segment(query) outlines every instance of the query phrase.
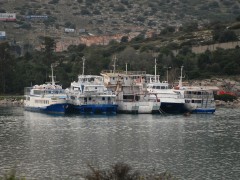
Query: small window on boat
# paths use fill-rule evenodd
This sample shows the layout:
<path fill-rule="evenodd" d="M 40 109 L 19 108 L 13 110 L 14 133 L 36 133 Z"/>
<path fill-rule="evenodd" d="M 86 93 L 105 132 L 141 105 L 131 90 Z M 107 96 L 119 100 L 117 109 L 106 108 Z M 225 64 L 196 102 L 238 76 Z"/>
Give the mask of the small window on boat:
<path fill-rule="evenodd" d="M 109 98 L 108 96 L 108 100 L 111 100 L 110 96 Z"/>
<path fill-rule="evenodd" d="M 75 97 L 73 96 L 69 97 L 73 100 L 75 100 Z"/>
<path fill-rule="evenodd" d="M 105 97 L 102 97 L 103 102 L 105 99 Z"/>
<path fill-rule="evenodd" d="M 97 87 L 94 88 L 97 89 Z"/>
<path fill-rule="evenodd" d="M 89 101 L 90 100 L 93 98 L 89 97 Z"/>
<path fill-rule="evenodd" d="M 128 80 L 127 76 L 126 79 L 127 80 Z"/>
<path fill-rule="evenodd" d="M 160 86 L 156 86 L 156 89 L 161 89 L 161 87 Z"/>
<path fill-rule="evenodd" d="M 140 96 L 135 96 L 135 100 L 138 101 L 140 100 Z"/>
<path fill-rule="evenodd" d="M 85 96 L 84 101 L 85 102 L 87 102 L 87 98 Z"/>

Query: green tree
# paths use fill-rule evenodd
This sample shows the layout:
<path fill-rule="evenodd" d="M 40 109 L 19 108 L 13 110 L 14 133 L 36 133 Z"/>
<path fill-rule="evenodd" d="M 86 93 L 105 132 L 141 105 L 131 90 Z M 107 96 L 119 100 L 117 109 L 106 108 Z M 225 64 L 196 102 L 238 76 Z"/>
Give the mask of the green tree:
<path fill-rule="evenodd" d="M 46 37 L 48 36 L 44 37 L 43 45 L 44 47 L 44 51 L 45 57 L 44 61 L 46 65 L 49 65 L 54 62 L 54 58 L 53 60 L 54 56 L 53 55 L 56 47 L 56 43 L 54 39 L 50 37 Z"/>
<path fill-rule="evenodd" d="M 221 31 L 217 30 L 214 30 L 212 34 L 213 34 L 213 40 L 218 42 L 222 42 L 237 41 L 238 39 L 238 38 L 235 32 L 231 30 L 225 30 Z"/>
<path fill-rule="evenodd" d="M 9 69 L 10 55 L 10 47 L 8 43 L 6 42 L 2 43 L 0 43 L 0 93 L 5 93 L 6 91 L 7 79 L 7 75 L 10 69 Z"/>

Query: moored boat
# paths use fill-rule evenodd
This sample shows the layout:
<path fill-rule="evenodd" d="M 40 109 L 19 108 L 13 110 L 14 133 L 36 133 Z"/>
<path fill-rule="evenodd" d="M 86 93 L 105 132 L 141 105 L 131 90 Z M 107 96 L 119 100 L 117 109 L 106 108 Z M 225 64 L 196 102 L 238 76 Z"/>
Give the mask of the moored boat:
<path fill-rule="evenodd" d="M 135 83 L 135 78 L 134 78 L 137 73 L 137 72 L 112 71 L 108 71 L 102 71 L 101 74 L 104 78 L 104 83 L 107 88 L 112 91 L 115 92 L 116 96 L 116 101 L 118 105 L 118 112 L 121 113 L 143 114 L 155 113 L 159 113 L 159 108 L 161 103 L 159 99 L 152 93 L 149 93 L 145 88 L 144 90 L 143 86 Z M 152 96 L 151 98 L 149 97 Z"/>
<path fill-rule="evenodd" d="M 175 88 L 175 92 L 177 92 L 181 94 L 185 101 L 185 106 L 188 110 L 189 112 L 194 113 L 198 113 L 211 114 L 215 112 L 216 108 L 216 106 L 214 98 L 213 90 L 205 86 L 183 86 L 182 83 L 182 75 L 183 65 L 181 68 L 181 74 L 178 86 Z"/>
<path fill-rule="evenodd" d="M 101 76 L 89 75 L 79 75 L 78 77 L 78 81 L 76 82 L 72 82 L 69 90 L 67 90 L 68 100 L 68 102 L 72 105 L 74 112 L 82 114 L 116 114 L 117 110 L 116 97 L 117 96 L 110 91 L 109 91 L 105 88 Z"/>
<path fill-rule="evenodd" d="M 184 113 L 188 111 L 188 110 L 185 105 L 185 101 L 183 97 L 180 92 L 174 91 L 174 90 L 169 84 L 167 81 L 160 82 L 160 78 L 159 75 L 156 74 L 157 70 L 156 71 L 157 67 L 156 60 L 155 58 L 155 75 L 147 74 L 146 74 L 141 77 L 143 80 L 140 80 L 141 83 L 144 80 L 146 84 L 147 84 L 147 90 L 151 93 L 153 93 L 157 95 L 157 99 L 158 97 L 161 101 L 161 104 L 160 109 L 159 109 L 161 113 L 174 114 Z"/>
<path fill-rule="evenodd" d="M 28 111 L 33 111 L 49 113 L 57 113 L 64 114 L 68 111 L 70 107 L 68 103 L 67 102 L 67 97 L 64 89 L 62 89 L 62 86 L 55 84 L 53 73 L 53 67 L 51 64 L 52 75 L 50 76 L 52 80 L 52 81 L 45 84 L 39 85 L 35 85 L 31 87 L 25 87 L 24 94 L 25 98 L 24 103 L 24 109 Z"/>
<path fill-rule="evenodd" d="M 116 96 L 113 92 L 106 89 L 103 82 L 103 77 L 94 75 L 84 75 L 84 64 L 85 60 L 83 57 L 83 74 L 78 76 L 78 81 L 76 82 L 72 82 L 70 87 L 67 91 L 68 98 L 68 102 L 70 103 L 72 108 L 75 113 L 86 114 L 116 114 L 118 105 L 116 103 Z"/>

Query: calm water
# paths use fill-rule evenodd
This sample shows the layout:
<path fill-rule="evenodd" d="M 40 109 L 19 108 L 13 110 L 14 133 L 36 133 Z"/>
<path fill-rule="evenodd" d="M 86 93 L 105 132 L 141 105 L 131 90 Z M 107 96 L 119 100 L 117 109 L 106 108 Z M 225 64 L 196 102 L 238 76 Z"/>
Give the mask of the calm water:
<path fill-rule="evenodd" d="M 166 116 L 156 115 L 120 115 L 107 117 L 101 116 L 90 117 L 76 116 L 53 116 L 36 113 L 26 112 L 21 108 L 0 108 L 0 177 L 11 169 L 16 169 L 17 174 L 28 179 L 80 179 L 79 174 L 84 173 L 88 170 L 87 165 L 89 163 L 101 168 L 99 169 L 107 168 L 117 162 L 123 162 L 142 172 L 162 172 L 168 170 L 176 177 L 180 179 L 193 179 L 197 180 L 208 179 L 239 179 L 240 175 L 240 109 L 218 109 L 214 115 L 191 115 L 189 118 L 182 115 L 170 115 Z"/>

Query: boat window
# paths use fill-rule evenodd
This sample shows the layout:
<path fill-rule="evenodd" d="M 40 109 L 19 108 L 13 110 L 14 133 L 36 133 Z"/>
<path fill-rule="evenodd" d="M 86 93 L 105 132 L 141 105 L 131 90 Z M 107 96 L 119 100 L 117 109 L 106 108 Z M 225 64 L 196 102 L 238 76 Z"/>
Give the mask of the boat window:
<path fill-rule="evenodd" d="M 90 100 L 93 98 L 89 97 L 89 101 Z"/>
<path fill-rule="evenodd" d="M 97 87 L 94 88 L 97 89 Z"/>
<path fill-rule="evenodd" d="M 135 96 L 135 100 L 138 101 L 140 100 L 140 96 Z"/>
<path fill-rule="evenodd" d="M 156 86 L 156 89 L 161 89 L 161 87 L 160 86 Z"/>
<path fill-rule="evenodd" d="M 102 97 L 103 102 L 105 99 L 105 97 Z"/>
<path fill-rule="evenodd" d="M 84 101 L 85 102 L 87 102 L 87 98 L 85 96 Z"/>
<path fill-rule="evenodd" d="M 39 90 L 34 90 L 34 94 L 39 95 L 41 94 L 41 91 Z"/>
<path fill-rule="evenodd" d="M 192 100 L 192 103 L 199 103 L 199 104 L 203 102 L 200 100 Z"/>
<path fill-rule="evenodd" d="M 75 97 L 73 96 L 69 97 L 73 100 L 75 100 Z"/>
<path fill-rule="evenodd" d="M 165 86 L 161 86 L 161 89 L 166 89 Z"/>
<path fill-rule="evenodd" d="M 123 99 L 133 100 L 134 98 L 134 96 L 132 95 L 123 95 Z"/>
<path fill-rule="evenodd" d="M 112 100 L 110 99 L 112 98 L 108 97 L 108 101 Z"/>

